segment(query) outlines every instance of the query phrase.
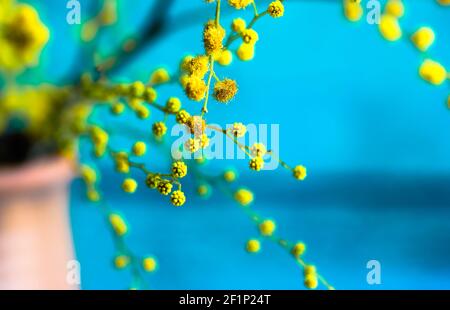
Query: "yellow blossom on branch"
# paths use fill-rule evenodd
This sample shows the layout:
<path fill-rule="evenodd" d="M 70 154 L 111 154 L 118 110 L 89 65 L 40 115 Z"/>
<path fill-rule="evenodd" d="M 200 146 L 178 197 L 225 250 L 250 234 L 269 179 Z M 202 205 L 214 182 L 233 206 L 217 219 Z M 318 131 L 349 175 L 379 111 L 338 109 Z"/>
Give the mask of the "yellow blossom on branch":
<path fill-rule="evenodd" d="M 19 71 L 26 67 L 36 65 L 39 55 L 43 48 L 49 40 L 49 32 L 47 28 L 41 21 L 37 12 L 32 6 L 25 4 L 16 4 L 2 5 L 1 9 L 3 12 L 0 21 L 0 69 L 11 71 Z"/>

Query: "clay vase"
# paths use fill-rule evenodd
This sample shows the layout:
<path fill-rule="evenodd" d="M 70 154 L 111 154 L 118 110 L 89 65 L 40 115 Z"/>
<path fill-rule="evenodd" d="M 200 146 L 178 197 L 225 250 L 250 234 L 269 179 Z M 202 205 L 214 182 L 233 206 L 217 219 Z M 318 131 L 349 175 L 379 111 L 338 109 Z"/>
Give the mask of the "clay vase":
<path fill-rule="evenodd" d="M 77 289 L 80 285 L 77 277 L 72 273 L 80 271 L 72 269 L 77 266 L 74 255 L 69 216 L 69 186 L 74 174 L 74 166 L 72 162 L 66 159 L 55 157 L 37 160 L 15 167 L 0 167 L 0 289 Z"/>

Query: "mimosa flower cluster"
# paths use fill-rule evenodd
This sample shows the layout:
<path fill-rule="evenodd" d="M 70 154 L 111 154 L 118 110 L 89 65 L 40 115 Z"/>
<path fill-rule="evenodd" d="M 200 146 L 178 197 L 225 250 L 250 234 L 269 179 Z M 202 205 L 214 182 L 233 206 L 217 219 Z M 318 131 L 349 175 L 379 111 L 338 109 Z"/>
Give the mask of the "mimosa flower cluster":
<path fill-rule="evenodd" d="M 180 98 L 170 97 L 163 106 L 157 103 L 158 94 L 157 87 L 173 81 L 177 77 L 163 69 L 158 69 L 152 75 L 148 84 L 138 81 L 128 84 L 114 84 L 104 80 L 94 81 L 88 76 L 84 76 L 82 80 L 82 92 L 85 97 L 103 101 L 110 105 L 112 113 L 119 116 L 127 109 L 132 110 L 140 119 L 147 120 L 150 116 L 150 108 L 155 108 L 165 114 L 164 120 L 155 122 L 150 126 L 155 139 L 163 139 L 168 132 L 167 117 L 172 116 L 177 123 L 185 125 L 193 136 L 184 143 L 184 149 L 192 154 L 209 146 L 209 139 L 205 132 L 207 128 L 221 132 L 231 139 L 250 156 L 249 168 L 256 171 L 264 169 L 264 156 L 272 155 L 263 144 L 257 143 L 250 147 L 240 143 L 235 139 L 245 135 L 246 129 L 242 123 L 236 123 L 232 130 L 231 134 L 226 130 L 214 128 L 206 123 L 205 116 L 208 111 L 208 102 L 211 96 L 219 103 L 227 103 L 234 99 L 238 91 L 238 86 L 236 81 L 230 78 L 220 79 L 214 70 L 214 66 L 216 62 L 222 65 L 230 65 L 232 58 L 232 53 L 229 46 L 236 40 L 241 39 L 241 45 L 236 53 L 238 54 L 243 45 L 248 45 L 253 49 L 260 35 L 252 28 L 257 19 L 267 14 L 277 19 L 284 14 L 284 7 L 281 1 L 275 1 L 270 4 L 264 13 L 258 14 L 256 5 L 253 1 L 245 2 L 229 2 L 230 6 L 240 9 L 252 5 L 255 11 L 255 16 L 248 26 L 242 18 L 234 19 L 231 26 L 231 34 L 227 37 L 227 32 L 220 22 L 221 1 L 207 1 L 210 3 L 215 2 L 216 8 L 215 18 L 207 21 L 203 29 L 203 41 L 204 53 L 196 56 L 185 56 L 181 61 L 178 75 L 178 79 L 188 98 L 194 101 L 204 101 L 199 115 L 192 115 L 184 109 Z M 116 169 L 119 173 L 130 174 L 130 168 L 139 169 L 147 173 L 146 187 L 155 189 L 165 196 L 170 195 L 170 200 L 174 206 L 182 206 L 186 201 L 186 197 L 182 191 L 180 179 L 188 173 L 177 174 L 172 166 L 172 173 L 149 172 L 143 165 L 139 165 L 129 159 L 129 152 L 115 152 L 109 145 L 108 133 L 98 126 L 92 126 L 89 131 L 94 148 L 94 152 L 97 157 L 101 157 L 109 153 L 116 163 Z M 306 168 L 300 165 L 292 168 L 283 162 L 283 167 L 288 168 L 296 179 L 303 180 L 306 176 Z M 133 193 L 140 187 L 130 176 L 122 183 L 122 189 L 128 193 Z M 134 156 L 145 156 L 145 151 L 137 152 L 133 149 Z M 141 148 L 145 149 L 145 142 L 140 141 Z M 172 165 L 186 165 L 182 162 L 176 162 Z M 173 186 L 177 186 L 177 190 L 172 192 Z"/>
<path fill-rule="evenodd" d="M 214 65 L 229 66 L 236 54 L 241 61 L 248 61 L 254 58 L 254 53 L 260 34 L 253 28 L 257 20 L 266 15 L 276 19 L 284 15 L 283 0 L 271 1 L 260 14 L 255 1 L 205 1 L 210 5 L 215 5 L 215 15 L 204 24 L 202 32 L 203 51 L 197 55 L 186 56 L 181 60 L 178 72 L 170 73 L 166 68 L 158 68 L 151 73 L 148 81 L 138 81 L 127 83 L 118 83 L 108 78 L 108 71 L 117 64 L 117 57 L 96 61 L 97 74 L 87 73 L 80 76 L 79 82 L 65 87 L 54 86 L 24 87 L 19 85 L 8 88 L 1 98 L 1 126 L 8 127 L 8 116 L 22 110 L 36 139 L 48 141 L 62 154 L 75 159 L 79 140 L 88 139 L 92 145 L 92 153 L 95 158 L 109 158 L 114 164 L 116 172 L 124 176 L 119 188 L 126 194 L 133 194 L 143 187 L 156 191 L 176 208 L 185 205 L 188 199 L 182 189 L 181 180 L 188 176 L 190 164 L 182 160 L 174 160 L 168 170 L 161 172 L 149 170 L 139 159 L 146 159 L 152 140 L 137 140 L 126 150 L 113 147 L 110 129 L 90 119 L 94 105 L 107 107 L 112 115 L 119 117 L 131 111 L 144 123 L 152 118 L 152 109 L 161 112 L 163 117 L 152 122 L 148 127 L 155 141 L 164 141 L 167 137 L 170 119 L 185 126 L 192 136 L 184 145 L 185 150 L 194 153 L 209 146 L 209 138 L 206 133 L 206 129 L 216 130 L 234 141 L 249 157 L 249 168 L 256 171 L 263 170 L 265 157 L 274 155 L 261 142 L 250 146 L 244 145 L 236 140 L 246 135 L 246 126 L 237 121 L 230 129 L 215 128 L 206 122 L 209 101 L 214 100 L 222 105 L 236 101 L 239 90 L 238 82 L 229 76 L 219 77 Z M 13 78 L 22 72 L 37 64 L 42 50 L 49 39 L 50 33 L 33 7 L 10 0 L 0 0 L 0 46 L 2 50 L 0 57 L 0 69 Z M 117 269 L 129 269 L 136 278 L 132 287 L 143 287 L 140 270 L 151 272 L 156 270 L 156 259 L 152 256 L 139 258 L 126 246 L 125 238 L 129 231 L 127 223 L 119 213 L 110 210 L 101 188 L 101 173 L 94 162 L 80 165 L 80 173 L 86 185 L 87 198 L 105 210 L 111 227 L 118 253 L 113 262 Z M 116 0 L 104 0 L 100 10 L 81 25 L 80 39 L 85 42 L 96 42 L 104 28 L 115 24 L 119 18 Z M 159 103 L 159 87 L 173 82 L 178 82 L 189 100 L 202 102 L 199 113 L 188 112 L 180 98 L 173 96 L 166 98 L 163 105 Z M 222 25 L 220 16 L 223 4 L 239 10 L 253 7 L 255 17 L 247 23 L 243 18 L 235 18 L 229 27 Z M 300 165 L 292 168 L 282 161 L 282 166 L 290 170 L 295 179 L 302 180 L 306 177 L 306 168 Z M 198 194 L 205 197 L 212 191 L 213 184 L 203 184 L 196 189 Z M 123 46 L 124 53 L 131 53 L 136 47 L 137 41 L 129 40 Z M 145 182 L 141 185 L 133 175 L 136 170 L 146 174 Z M 227 183 L 237 178 L 235 171 L 227 171 L 223 176 Z M 57 115 L 62 115 L 57 122 L 48 123 L 50 109 Z M 231 44 L 240 41 L 238 48 L 234 51 Z M 240 201 L 245 200 L 236 193 L 235 200 Z"/>
<path fill-rule="evenodd" d="M 91 80 L 87 75 L 83 81 L 83 91 L 87 97 L 95 97 L 109 103 L 113 114 L 121 115 L 125 109 L 132 109 L 140 119 L 146 120 L 150 115 L 149 108 L 154 107 L 165 115 L 164 120 L 152 123 L 151 130 L 156 140 L 164 139 L 168 131 L 167 118 L 172 116 L 178 124 L 183 124 L 191 135 L 184 145 L 184 149 L 192 154 L 209 146 L 209 139 L 205 132 L 207 128 L 222 133 L 232 140 L 250 157 L 249 169 L 260 172 L 264 167 L 264 157 L 274 155 L 261 143 L 256 143 L 251 146 L 242 144 L 236 139 L 245 136 L 247 130 L 244 124 L 237 122 L 229 130 L 207 125 L 205 117 L 208 112 L 208 104 L 211 97 L 219 103 L 228 103 L 234 100 L 238 92 L 238 84 L 234 79 L 227 77 L 220 79 L 214 69 L 215 64 L 226 66 L 231 64 L 233 56 L 230 45 L 239 39 L 241 43 L 235 54 L 240 60 L 247 61 L 253 58 L 256 44 L 260 36 L 253 28 L 256 21 L 265 14 L 277 19 L 285 14 L 282 1 L 272 1 L 263 13 L 259 14 L 256 5 L 253 1 L 227 3 L 239 10 L 252 5 L 255 15 L 248 25 L 242 18 L 233 19 L 230 29 L 231 33 L 227 36 L 227 32 L 220 22 L 221 1 L 207 1 L 216 3 L 215 18 L 206 22 L 203 29 L 203 54 L 186 56 L 180 61 L 178 80 L 186 95 L 191 101 L 204 101 L 199 114 L 191 113 L 184 108 L 180 98 L 170 96 L 165 105 L 157 104 L 158 86 L 175 81 L 178 77 L 161 68 L 152 73 L 149 85 L 139 81 L 129 84 L 114 85 L 109 82 Z M 107 133 L 103 131 L 91 134 L 95 154 L 100 157 L 108 153 L 115 159 L 117 172 L 129 175 L 131 169 L 138 169 L 147 174 L 145 187 L 156 190 L 163 196 L 170 196 L 170 202 L 177 207 L 183 206 L 188 201 L 182 189 L 181 179 L 187 176 L 190 169 L 188 163 L 183 161 L 174 161 L 169 172 L 151 172 L 145 166 L 130 159 L 131 155 L 135 157 L 144 156 L 147 148 L 144 141 L 139 141 L 131 148 L 131 152 L 115 152 L 108 143 Z M 299 165 L 292 168 L 280 160 L 282 166 L 290 171 L 295 179 L 304 180 L 306 176 L 306 167 Z M 139 188 L 139 184 L 130 176 L 123 180 L 122 189 L 127 193 L 133 194 Z M 210 196 L 214 183 L 203 183 L 197 187 L 197 193 L 203 197 Z M 260 227 L 266 232 L 261 234 L 267 237 L 272 235 L 270 231 L 270 222 L 262 222 Z M 232 171 L 227 171 L 224 175 L 225 180 L 232 181 L 237 177 Z M 241 197 L 242 191 L 237 191 L 235 198 L 238 202 L 247 199 Z M 317 280 L 315 285 L 304 284 L 310 288 L 317 288 Z"/>
<path fill-rule="evenodd" d="M 0 11 L 0 70 L 13 71 L 20 71 L 29 66 L 33 66 L 37 64 L 38 57 L 49 38 L 49 32 L 47 28 L 41 21 L 37 12 L 32 6 L 23 3 L 18 4 L 10 0 L 2 0 L 0 3 L 1 10 Z"/>

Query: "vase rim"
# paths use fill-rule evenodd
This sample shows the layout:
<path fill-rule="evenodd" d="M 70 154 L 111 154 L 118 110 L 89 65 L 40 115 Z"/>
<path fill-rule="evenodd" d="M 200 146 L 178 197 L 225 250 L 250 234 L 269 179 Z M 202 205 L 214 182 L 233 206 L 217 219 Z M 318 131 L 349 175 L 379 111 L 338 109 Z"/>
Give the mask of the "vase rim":
<path fill-rule="evenodd" d="M 0 168 L 0 195 L 37 190 L 59 184 L 66 185 L 73 177 L 75 173 L 75 163 L 67 158 L 61 157 L 49 157 L 31 161 L 19 166 L 3 167 Z"/>

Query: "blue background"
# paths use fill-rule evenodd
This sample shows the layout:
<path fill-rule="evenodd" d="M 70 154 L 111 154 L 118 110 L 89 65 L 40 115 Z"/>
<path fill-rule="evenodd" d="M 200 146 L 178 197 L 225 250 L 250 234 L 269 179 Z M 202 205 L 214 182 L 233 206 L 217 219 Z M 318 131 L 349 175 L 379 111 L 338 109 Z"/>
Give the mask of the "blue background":
<path fill-rule="evenodd" d="M 256 174 L 248 172 L 246 161 L 218 161 L 207 168 L 219 172 L 221 167 L 233 165 L 242 171 L 240 183 L 253 189 L 256 196 L 255 211 L 277 220 L 280 234 L 292 240 L 304 240 L 308 245 L 306 260 L 318 265 L 319 270 L 336 288 L 363 289 L 450 289 L 450 114 L 444 104 L 449 92 L 448 86 L 432 87 L 421 80 L 417 73 L 422 57 L 406 39 L 393 44 L 383 40 L 376 27 L 363 22 L 352 24 L 343 19 L 341 1 L 286 1 L 286 15 L 280 19 L 263 18 L 255 27 L 260 34 L 255 61 L 247 63 L 235 61 L 232 67 L 218 69 L 218 75 L 235 78 L 241 87 L 237 98 L 227 106 L 211 103 L 208 121 L 225 125 L 232 122 L 280 124 L 280 150 L 282 159 L 293 164 L 301 163 L 308 167 L 308 180 L 299 184 L 283 169 Z M 250 256 L 242 250 L 246 239 L 257 235 L 255 228 L 238 207 L 219 193 L 206 201 L 190 196 L 185 207 L 177 209 L 171 207 L 156 194 L 143 190 L 130 197 L 118 190 L 122 177 L 113 173 L 106 160 L 100 166 L 104 174 L 103 186 L 113 207 L 124 214 L 133 228 L 127 240 L 137 252 L 157 255 L 160 266 L 158 272 L 146 277 L 152 289 L 303 289 L 301 271 L 290 257 L 273 244 L 264 243 L 262 253 Z M 72 188 L 72 222 L 78 259 L 81 261 L 83 289 L 120 289 L 129 287 L 130 277 L 126 271 L 116 272 L 112 266 L 113 244 L 101 213 L 84 199 L 84 186 L 76 181 Z M 201 23 L 214 13 L 214 6 L 205 7 L 204 1 L 183 1 L 177 0 L 168 26 L 176 28 L 114 78 L 118 80 L 147 79 L 151 71 L 160 64 L 174 69 L 184 53 L 201 53 Z M 52 31 L 51 41 L 45 52 L 43 70 L 48 81 L 58 81 L 66 73 L 76 52 L 78 27 L 66 25 L 64 1 L 53 0 L 37 3 Z M 450 67 L 450 8 L 439 7 L 434 1 L 406 1 L 407 13 L 401 22 L 407 35 L 424 24 L 436 30 L 437 38 L 430 55 Z M 138 29 L 153 1 L 136 1 L 123 3 L 120 24 L 103 38 L 101 54 L 108 54 L 122 38 Z M 372 259 L 380 260 L 382 270 L 382 286 L 369 286 L 366 282 L 366 262 Z M 181 91 L 169 87 L 160 93 L 161 100 L 171 95 L 179 95 L 188 109 L 196 112 L 201 104 L 187 101 Z M 151 122 L 162 118 L 155 110 L 150 123 L 140 123 L 130 114 L 127 119 L 148 132 Z M 115 144 L 131 145 L 131 139 L 113 138 Z M 82 159 L 89 162 L 88 149 L 83 149 Z M 229 9 L 224 15 L 226 26 L 231 20 Z M 81 1 L 83 14 L 91 1 Z M 109 120 L 100 113 L 98 117 L 108 124 Z M 152 149 L 155 157 L 163 155 Z M 243 13 L 250 18 L 252 10 Z M 158 160 L 162 167 L 168 163 Z M 186 18 L 192 23 L 184 25 Z"/>

